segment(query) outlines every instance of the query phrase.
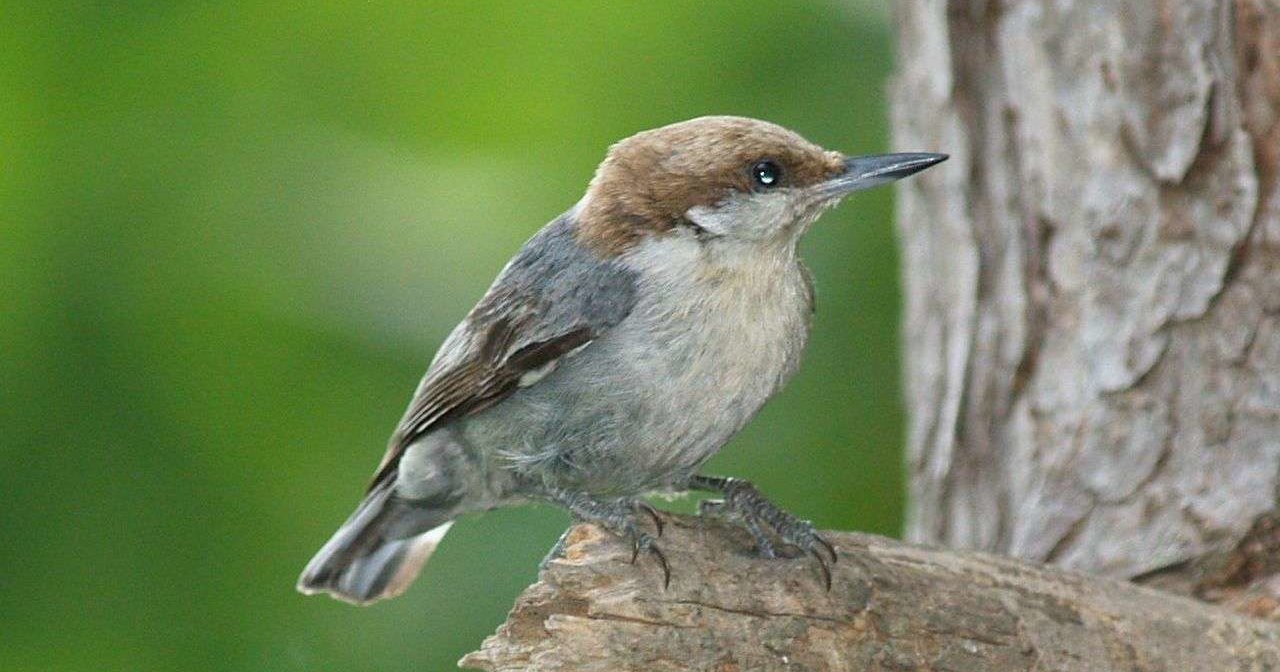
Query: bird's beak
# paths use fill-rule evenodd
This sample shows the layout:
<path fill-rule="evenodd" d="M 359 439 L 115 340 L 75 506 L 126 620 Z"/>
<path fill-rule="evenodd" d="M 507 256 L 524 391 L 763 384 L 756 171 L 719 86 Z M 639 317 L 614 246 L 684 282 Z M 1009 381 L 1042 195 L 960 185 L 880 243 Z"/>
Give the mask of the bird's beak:
<path fill-rule="evenodd" d="M 816 186 L 822 200 L 837 199 L 853 192 L 892 182 L 916 173 L 942 162 L 949 158 L 947 154 L 927 153 L 896 153 L 846 158 L 844 162 L 844 171 L 837 176 Z"/>

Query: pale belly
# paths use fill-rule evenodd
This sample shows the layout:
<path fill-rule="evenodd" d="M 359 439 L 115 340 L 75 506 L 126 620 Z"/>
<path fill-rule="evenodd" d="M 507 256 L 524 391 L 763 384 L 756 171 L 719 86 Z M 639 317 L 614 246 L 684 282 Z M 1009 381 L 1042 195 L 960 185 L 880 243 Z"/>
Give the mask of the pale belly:
<path fill-rule="evenodd" d="M 554 372 L 532 386 L 521 389 L 496 406 L 462 422 L 462 435 L 489 460 L 490 468 L 510 470 L 526 482 L 553 488 L 619 496 L 680 487 L 696 469 L 729 440 L 794 372 L 807 335 L 807 304 L 798 305 L 794 291 L 782 295 L 722 306 L 702 306 L 677 318 L 641 307 L 621 325 L 560 364 Z"/>

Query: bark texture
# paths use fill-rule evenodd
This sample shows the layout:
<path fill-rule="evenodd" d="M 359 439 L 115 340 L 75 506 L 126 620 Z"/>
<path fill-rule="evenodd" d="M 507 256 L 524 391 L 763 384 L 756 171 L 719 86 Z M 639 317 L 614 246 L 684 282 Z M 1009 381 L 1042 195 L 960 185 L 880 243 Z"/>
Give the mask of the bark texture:
<path fill-rule="evenodd" d="M 1280 669 L 1280 626 L 1142 587 L 970 552 L 937 552 L 865 534 L 828 533 L 840 552 L 831 592 L 827 592 L 811 559 L 761 560 L 752 555 L 750 540 L 739 528 L 692 518 L 674 518 L 661 539 L 673 572 L 670 588 L 663 590 L 660 568 L 649 558 L 630 565 L 631 550 L 609 534 L 587 524 L 572 530 L 565 559 L 554 562 L 518 600 L 507 622 L 460 665 L 488 670 L 575 671 L 860 671 L 945 670 L 953 672 L 1078 671 L 1206 672 Z"/>
<path fill-rule="evenodd" d="M 895 144 L 902 149 L 948 151 L 953 160 L 903 185 L 899 212 L 904 278 L 911 501 L 907 531 L 909 540 L 984 550 L 1125 579 L 1158 574 L 1164 586 L 1211 599 L 1253 596 L 1236 606 L 1263 615 L 1276 611 L 1276 558 L 1280 545 L 1275 523 L 1280 467 L 1280 4 L 1274 0 L 1085 0 L 965 1 L 907 0 L 895 3 L 900 67 L 892 87 Z"/>

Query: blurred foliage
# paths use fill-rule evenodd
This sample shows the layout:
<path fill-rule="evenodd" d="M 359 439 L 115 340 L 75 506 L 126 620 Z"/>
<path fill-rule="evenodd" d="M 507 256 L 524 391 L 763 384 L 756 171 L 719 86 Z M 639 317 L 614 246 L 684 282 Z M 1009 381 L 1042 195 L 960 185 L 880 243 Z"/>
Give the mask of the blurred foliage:
<path fill-rule="evenodd" d="M 296 594 L 292 585 L 301 566 L 352 508 L 433 349 L 525 238 L 577 199 L 608 143 L 642 129 L 712 112 L 751 115 L 784 124 L 822 144 L 850 152 L 880 152 L 886 145 L 884 84 L 890 53 L 885 18 L 872 3 L 648 3 L 296 2 L 17 2 L 0 1 L 0 434 L 0 668 L 7 670 L 445 670 L 495 627 L 567 520 L 558 510 L 526 508 L 464 519 L 406 596 L 366 610 Z M 801 375 L 713 463 L 710 471 L 752 478 L 779 502 L 824 526 L 897 533 L 902 506 L 896 310 L 898 297 L 888 189 L 865 193 L 825 218 L 804 245 L 820 289 L 815 331 Z"/>

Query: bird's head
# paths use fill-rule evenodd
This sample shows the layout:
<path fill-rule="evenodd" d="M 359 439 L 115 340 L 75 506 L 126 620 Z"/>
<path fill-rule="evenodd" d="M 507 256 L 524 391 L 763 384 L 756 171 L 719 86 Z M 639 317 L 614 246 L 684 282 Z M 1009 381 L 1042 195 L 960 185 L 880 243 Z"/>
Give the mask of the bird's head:
<path fill-rule="evenodd" d="M 715 116 L 698 118 L 639 133 L 615 144 L 599 167 L 577 212 L 583 242 L 602 254 L 618 255 L 651 237 L 688 236 L 712 247 L 791 247 L 820 213 L 852 192 L 905 177 L 945 160 L 947 155 L 919 153 L 850 157 L 822 148 L 775 124 L 741 117 Z"/>

